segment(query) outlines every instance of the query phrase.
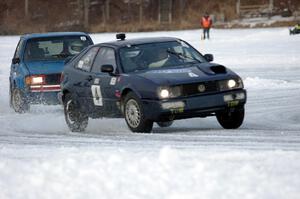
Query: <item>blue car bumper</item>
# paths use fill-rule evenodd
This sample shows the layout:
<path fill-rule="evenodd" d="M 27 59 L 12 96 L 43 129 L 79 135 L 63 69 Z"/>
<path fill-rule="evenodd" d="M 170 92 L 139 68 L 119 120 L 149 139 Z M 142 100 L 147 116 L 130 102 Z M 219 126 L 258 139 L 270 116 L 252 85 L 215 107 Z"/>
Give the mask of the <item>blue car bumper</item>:
<path fill-rule="evenodd" d="M 219 93 L 199 96 L 187 97 L 179 99 L 159 100 L 144 100 L 142 101 L 146 118 L 155 121 L 165 121 L 177 119 L 184 119 L 196 117 L 204 117 L 213 115 L 216 112 L 226 110 L 226 109 L 231 110 L 239 109 L 243 108 L 246 102 L 246 91 L 242 89 L 238 90 Z"/>
<path fill-rule="evenodd" d="M 42 104 L 55 105 L 60 104 L 60 103 L 57 97 L 58 91 L 56 93 L 56 91 L 54 92 L 29 92 L 25 94 L 27 101 L 32 104 Z"/>

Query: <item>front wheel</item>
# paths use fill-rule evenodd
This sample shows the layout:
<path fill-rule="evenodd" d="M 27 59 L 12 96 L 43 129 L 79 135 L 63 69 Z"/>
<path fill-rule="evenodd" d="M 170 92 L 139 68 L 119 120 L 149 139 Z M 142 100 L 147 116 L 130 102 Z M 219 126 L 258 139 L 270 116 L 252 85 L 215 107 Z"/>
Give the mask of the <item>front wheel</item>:
<path fill-rule="evenodd" d="M 153 127 L 153 121 L 149 120 L 146 119 L 144 113 L 142 104 L 140 100 L 134 93 L 131 92 L 126 95 L 124 102 L 124 113 L 126 122 L 131 131 L 136 132 L 143 132 L 147 133 L 151 132 L 151 131 Z"/>
<path fill-rule="evenodd" d="M 72 98 L 71 94 L 67 94 L 64 101 L 64 113 L 66 122 L 69 128 L 72 132 L 84 132 L 88 124 L 88 116 L 80 111 L 77 104 L 75 102 Z"/>
<path fill-rule="evenodd" d="M 242 109 L 238 109 L 233 111 L 224 111 L 216 113 L 216 116 L 219 123 L 223 128 L 228 129 L 236 129 L 240 127 L 242 125 L 244 118 L 245 111 L 243 107 Z"/>
<path fill-rule="evenodd" d="M 10 102 L 11 106 L 14 110 L 15 112 L 20 113 L 25 113 L 29 111 L 30 107 L 29 103 L 28 103 L 24 94 L 20 89 L 15 88 L 10 91 Z"/>

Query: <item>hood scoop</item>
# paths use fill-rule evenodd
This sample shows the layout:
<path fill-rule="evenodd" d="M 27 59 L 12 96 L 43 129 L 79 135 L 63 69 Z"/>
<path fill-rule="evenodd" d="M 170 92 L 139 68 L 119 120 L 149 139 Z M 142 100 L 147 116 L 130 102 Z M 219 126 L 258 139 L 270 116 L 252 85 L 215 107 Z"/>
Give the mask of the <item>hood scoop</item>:
<path fill-rule="evenodd" d="M 220 65 L 215 65 L 217 66 L 212 66 L 210 67 L 211 71 L 215 73 L 216 74 L 222 74 L 226 73 L 226 68 L 224 66 Z"/>
<path fill-rule="evenodd" d="M 228 72 L 225 66 L 213 63 L 203 63 L 199 65 L 198 64 L 198 69 L 199 69 L 203 72 L 209 75 L 226 74 Z"/>

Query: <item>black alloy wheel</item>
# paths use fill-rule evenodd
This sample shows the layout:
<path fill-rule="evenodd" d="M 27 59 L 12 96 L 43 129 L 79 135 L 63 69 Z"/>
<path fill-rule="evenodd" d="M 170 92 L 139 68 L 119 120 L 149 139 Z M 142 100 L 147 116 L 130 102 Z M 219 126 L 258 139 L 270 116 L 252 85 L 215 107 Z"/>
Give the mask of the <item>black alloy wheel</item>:
<path fill-rule="evenodd" d="M 66 122 L 69 128 L 72 132 L 84 132 L 88 124 L 88 116 L 84 113 L 83 113 L 79 110 L 78 106 L 72 98 L 71 94 L 67 93 L 64 100 L 64 113 Z"/>
<path fill-rule="evenodd" d="M 245 109 L 243 108 L 239 109 L 237 109 L 233 111 L 225 111 L 217 112 L 216 115 L 218 121 L 221 126 L 225 129 L 235 129 L 239 128 L 242 124 L 244 119 L 245 111 Z"/>
<path fill-rule="evenodd" d="M 27 102 L 26 98 L 23 93 L 20 89 L 15 88 L 10 91 L 10 102 L 11 106 L 14 110 L 15 112 L 20 113 L 25 113 L 29 111 L 30 107 L 29 103 Z"/>

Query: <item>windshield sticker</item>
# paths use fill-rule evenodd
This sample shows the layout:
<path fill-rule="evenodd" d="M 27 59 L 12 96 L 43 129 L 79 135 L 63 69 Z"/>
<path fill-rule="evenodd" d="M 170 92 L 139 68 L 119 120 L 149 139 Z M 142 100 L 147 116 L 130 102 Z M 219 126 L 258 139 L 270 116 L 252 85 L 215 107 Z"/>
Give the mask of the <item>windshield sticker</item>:
<path fill-rule="evenodd" d="M 192 72 L 190 72 L 187 74 L 191 77 L 200 77 L 198 75 Z"/>
<path fill-rule="evenodd" d="M 86 41 L 87 40 L 85 36 L 81 36 L 80 38 L 82 41 Z"/>
<path fill-rule="evenodd" d="M 169 69 L 167 70 L 157 70 L 149 71 L 149 73 L 160 73 L 167 74 L 182 73 L 192 73 L 191 69 Z"/>
<path fill-rule="evenodd" d="M 78 63 L 78 68 L 82 69 L 84 63 L 81 59 Z"/>

